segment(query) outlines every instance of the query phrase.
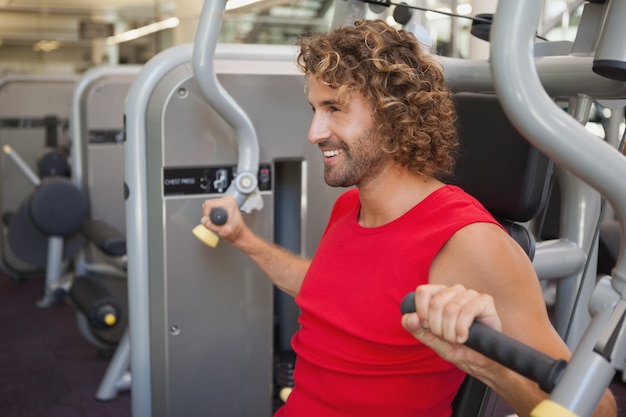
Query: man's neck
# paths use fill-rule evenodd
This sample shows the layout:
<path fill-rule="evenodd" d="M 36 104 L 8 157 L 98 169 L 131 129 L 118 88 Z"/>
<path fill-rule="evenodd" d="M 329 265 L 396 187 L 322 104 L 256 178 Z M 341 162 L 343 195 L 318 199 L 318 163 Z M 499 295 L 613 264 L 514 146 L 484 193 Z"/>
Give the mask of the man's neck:
<path fill-rule="evenodd" d="M 377 227 L 388 223 L 400 217 L 437 189 L 444 185 L 433 177 L 425 177 L 412 175 L 405 170 L 397 167 L 388 167 L 379 175 L 365 185 L 358 187 L 360 196 L 361 206 L 358 222 L 362 227 Z"/>

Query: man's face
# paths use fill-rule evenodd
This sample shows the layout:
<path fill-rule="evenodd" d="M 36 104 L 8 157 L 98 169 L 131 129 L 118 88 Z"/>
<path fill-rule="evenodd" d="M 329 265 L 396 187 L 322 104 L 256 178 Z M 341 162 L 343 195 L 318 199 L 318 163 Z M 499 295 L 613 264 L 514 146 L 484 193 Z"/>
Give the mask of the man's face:
<path fill-rule="evenodd" d="M 375 133 L 374 119 L 372 113 L 371 107 L 365 98 L 361 94 L 352 93 L 344 104 L 339 102 L 336 90 L 320 82 L 314 76 L 309 81 L 308 98 L 313 110 L 314 114 L 308 136 L 309 143 L 317 144 L 323 154 L 324 164 L 324 178 L 327 184 L 334 187 L 364 186 L 372 179 L 381 172 L 390 159 L 381 149 Z"/>

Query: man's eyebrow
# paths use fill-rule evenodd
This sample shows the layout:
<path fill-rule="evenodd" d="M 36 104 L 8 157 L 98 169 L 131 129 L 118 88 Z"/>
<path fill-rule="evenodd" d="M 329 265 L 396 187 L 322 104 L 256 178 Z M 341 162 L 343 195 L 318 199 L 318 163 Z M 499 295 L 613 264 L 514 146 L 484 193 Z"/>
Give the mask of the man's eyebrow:
<path fill-rule="evenodd" d="M 340 104 L 338 100 L 334 99 L 328 99 L 324 100 L 323 99 L 320 103 L 319 101 L 319 106 L 331 106 L 335 105 Z M 309 104 L 312 106 L 313 106 L 313 102 L 312 104 L 309 100 Z"/>

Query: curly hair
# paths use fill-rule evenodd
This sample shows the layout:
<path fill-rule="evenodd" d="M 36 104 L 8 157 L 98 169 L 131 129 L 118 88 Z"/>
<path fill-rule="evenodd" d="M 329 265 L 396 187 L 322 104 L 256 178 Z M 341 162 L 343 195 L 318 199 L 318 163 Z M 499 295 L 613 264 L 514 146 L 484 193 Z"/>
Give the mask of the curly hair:
<path fill-rule="evenodd" d="M 421 50 L 419 43 L 412 33 L 402 30 L 397 30 L 381 20 L 357 20 L 353 26 L 343 26 L 325 34 L 315 34 L 300 38 L 297 43 L 299 47 L 297 63 L 307 79 L 313 76 L 326 85 L 338 90 L 339 100 L 346 100 L 350 94 L 356 91 L 368 99 L 374 110 L 374 118 L 383 151 L 392 156 L 395 161 L 416 175 L 438 176 L 451 173 L 454 163 L 453 152 L 458 145 L 456 126 L 456 114 L 451 94 L 444 84 L 443 70 L 435 59 Z"/>

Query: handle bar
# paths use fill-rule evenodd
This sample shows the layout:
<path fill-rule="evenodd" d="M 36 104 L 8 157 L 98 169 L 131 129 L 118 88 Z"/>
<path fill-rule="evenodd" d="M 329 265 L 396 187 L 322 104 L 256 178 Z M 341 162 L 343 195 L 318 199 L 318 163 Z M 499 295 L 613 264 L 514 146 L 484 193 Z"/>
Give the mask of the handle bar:
<path fill-rule="evenodd" d="M 551 392 L 559 380 L 567 364 L 566 360 L 557 360 L 502 333 L 497 331 L 476 320 L 470 327 L 468 339 L 465 345 L 510 369 L 538 383 L 541 389 L 547 393 Z M 411 292 L 404 297 L 401 306 L 402 314 L 415 313 L 415 292 Z"/>

